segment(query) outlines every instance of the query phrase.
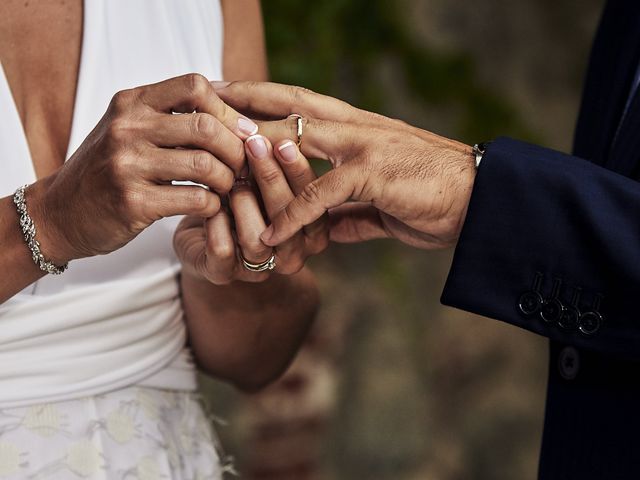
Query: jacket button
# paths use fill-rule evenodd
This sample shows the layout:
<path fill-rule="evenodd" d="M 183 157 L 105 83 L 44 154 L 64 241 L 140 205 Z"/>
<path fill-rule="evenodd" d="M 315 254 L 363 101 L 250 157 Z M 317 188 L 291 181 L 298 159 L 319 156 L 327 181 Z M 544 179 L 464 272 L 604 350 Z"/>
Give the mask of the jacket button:
<path fill-rule="evenodd" d="M 541 308 L 540 313 L 541 318 L 546 322 L 549 323 L 559 322 L 561 318 L 564 308 L 563 304 L 556 298 L 549 298 L 544 301 Z"/>
<path fill-rule="evenodd" d="M 530 316 L 535 314 L 539 311 L 544 299 L 540 291 L 540 289 L 543 277 L 542 273 L 537 272 L 535 276 L 531 290 L 526 292 L 521 295 L 518 301 L 518 309 L 526 316 Z"/>
<path fill-rule="evenodd" d="M 561 314 L 558 322 L 559 326 L 565 330 L 570 331 L 575 330 L 579 324 L 580 314 L 579 310 L 574 307 L 570 306 L 565 306 Z"/>
<path fill-rule="evenodd" d="M 529 291 L 521 295 L 518 305 L 519 309 L 524 315 L 529 316 L 534 314 L 538 312 L 543 302 L 543 299 L 541 294 L 535 291 Z"/>
<path fill-rule="evenodd" d="M 588 336 L 595 334 L 601 327 L 604 321 L 603 317 L 599 311 L 603 298 L 602 294 L 597 294 L 594 298 L 593 304 L 590 310 L 583 313 L 580 317 L 578 329 L 581 333 Z"/>
<path fill-rule="evenodd" d="M 561 377 L 567 380 L 573 380 L 578 374 L 580 366 L 580 357 L 578 351 L 573 347 L 566 347 L 561 350 L 558 359 L 558 367 Z"/>
<path fill-rule="evenodd" d="M 564 305 L 559 299 L 560 291 L 562 283 L 561 279 L 557 278 L 554 282 L 553 290 L 551 295 L 549 298 L 545 299 L 541 307 L 540 316 L 546 323 L 555 323 L 560 321 L 564 309 Z"/>
<path fill-rule="evenodd" d="M 595 311 L 589 311 L 584 313 L 580 316 L 579 323 L 578 327 L 581 333 L 588 336 L 595 334 L 599 330 L 601 326 L 603 321 L 603 317 L 599 312 Z"/>

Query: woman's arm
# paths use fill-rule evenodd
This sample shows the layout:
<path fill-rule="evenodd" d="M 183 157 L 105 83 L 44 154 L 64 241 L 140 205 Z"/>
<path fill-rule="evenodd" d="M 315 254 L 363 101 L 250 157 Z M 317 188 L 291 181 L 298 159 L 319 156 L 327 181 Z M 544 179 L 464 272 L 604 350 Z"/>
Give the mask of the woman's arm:
<path fill-rule="evenodd" d="M 234 188 L 229 197 L 229 212 L 223 211 L 211 218 L 186 217 L 181 223 L 174 238 L 175 249 L 182 263 L 182 297 L 192 348 L 199 365 L 208 373 L 230 381 L 245 390 L 256 391 L 278 377 L 292 359 L 309 328 L 318 304 L 318 293 L 312 274 L 302 266 L 307 256 L 321 252 L 328 244 L 328 231 L 326 217 L 320 219 L 282 245 L 275 248 L 264 246 L 258 236 L 267 226 L 253 187 L 241 183 Z M 315 177 L 313 170 L 292 142 L 285 141 L 273 148 L 264 137 L 256 136 L 249 139 L 246 146 L 247 158 L 268 218 L 272 218 Z M 274 271 L 253 272 L 247 269 L 241 260 L 242 256 L 252 263 L 259 263 L 271 257 L 276 259 Z M 263 149 L 255 148 L 262 143 Z"/>
<path fill-rule="evenodd" d="M 207 79 L 198 75 L 187 75 L 117 93 L 104 116 L 70 159 L 55 173 L 30 185 L 26 191 L 27 210 L 37 229 L 36 238 L 46 259 L 59 266 L 73 260 L 112 252 L 126 244 L 153 222 L 164 217 L 178 215 L 213 215 L 219 210 L 220 201 L 216 192 L 226 194 L 233 184 L 234 172 L 228 165 L 232 165 L 236 173 L 241 170 L 244 159 L 237 115 L 219 100 Z M 0 199 L 0 304 L 43 276 L 43 272 L 34 264 L 18 223 L 17 211 L 11 196 Z M 195 182 L 210 185 L 210 192 L 195 186 L 168 189 L 162 178 L 187 177 Z M 166 113 L 168 107 L 193 109 L 191 105 L 199 105 L 202 111 L 196 115 L 172 115 Z M 164 149 L 161 142 L 188 147 L 180 150 Z M 194 151 L 198 152 L 199 170 L 194 169 Z"/>
<path fill-rule="evenodd" d="M 45 275 L 35 264 L 25 243 L 18 221 L 18 215 L 12 197 L 0 198 L 0 261 L 3 273 L 0 277 L 0 304 L 6 301 L 26 287 Z M 33 218 L 31 203 L 28 198 L 30 214 Z"/>
<path fill-rule="evenodd" d="M 209 374 L 228 380 L 245 390 L 256 390 L 273 380 L 282 373 L 295 354 L 305 335 L 314 316 L 319 300 L 313 275 L 306 268 L 294 275 L 273 275 L 266 281 L 259 283 L 236 281 L 227 285 L 216 285 L 185 267 L 181 279 L 182 295 L 191 346 L 199 366 Z M 268 77 L 261 9 L 259 0 L 222 0 L 225 30 L 224 73 L 226 79 L 262 81 Z"/>
<path fill-rule="evenodd" d="M 260 0 L 222 0 L 222 6 L 224 18 L 224 63 L 223 68 L 225 80 L 240 80 L 263 81 L 268 80 L 268 71 Z"/>
<path fill-rule="evenodd" d="M 200 367 L 209 374 L 229 381 L 245 391 L 255 391 L 276 379 L 286 368 L 304 339 L 315 313 L 319 300 L 314 278 L 307 269 L 293 276 L 272 275 L 270 279 L 261 283 L 248 283 L 237 281 L 225 286 L 217 286 L 192 274 L 182 274 L 183 300 L 192 349 Z"/>

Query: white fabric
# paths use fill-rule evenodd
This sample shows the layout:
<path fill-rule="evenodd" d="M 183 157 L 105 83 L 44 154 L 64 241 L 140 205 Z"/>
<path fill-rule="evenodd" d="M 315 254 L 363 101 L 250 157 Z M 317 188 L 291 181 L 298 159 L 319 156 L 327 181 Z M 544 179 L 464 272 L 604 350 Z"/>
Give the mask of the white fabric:
<path fill-rule="evenodd" d="M 148 388 L 130 387 L 108 394 L 56 403 L 0 410 L 0 479 L 7 480 L 107 480 L 146 480 L 173 479 L 210 480 L 222 478 L 222 471 L 209 421 L 203 412 L 197 394 L 189 392 L 171 392 Z"/>
<path fill-rule="evenodd" d="M 170 389 L 191 390 L 196 389 L 195 370 L 185 343 L 185 329 L 177 279 L 179 268 L 172 249 L 172 236 L 179 219 L 172 218 L 158 222 L 125 247 L 109 255 L 74 261 L 63 276 L 47 276 L 0 306 L 0 408 L 95 395 L 134 384 Z M 102 116 L 115 92 L 190 72 L 199 72 L 212 79 L 222 79 L 222 18 L 219 0 L 86 0 L 84 7 L 83 41 L 79 76 L 68 156 L 73 153 Z M 35 174 L 20 119 L 3 72 L 0 82 L 0 109 L 3 113 L 0 143 L 0 196 L 11 195 L 18 186 L 35 182 Z"/>

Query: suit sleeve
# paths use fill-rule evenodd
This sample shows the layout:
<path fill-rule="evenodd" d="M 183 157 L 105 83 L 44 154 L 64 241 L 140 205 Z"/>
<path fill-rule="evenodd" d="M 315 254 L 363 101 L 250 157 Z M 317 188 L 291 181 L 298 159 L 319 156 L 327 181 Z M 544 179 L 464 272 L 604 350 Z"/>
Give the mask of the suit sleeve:
<path fill-rule="evenodd" d="M 640 183 L 579 158 L 507 138 L 500 138 L 489 145 L 479 168 L 466 218 L 442 297 L 442 303 L 518 326 L 560 342 L 609 353 L 640 357 L 640 193 Z M 558 312 L 558 301 L 565 309 Z"/>

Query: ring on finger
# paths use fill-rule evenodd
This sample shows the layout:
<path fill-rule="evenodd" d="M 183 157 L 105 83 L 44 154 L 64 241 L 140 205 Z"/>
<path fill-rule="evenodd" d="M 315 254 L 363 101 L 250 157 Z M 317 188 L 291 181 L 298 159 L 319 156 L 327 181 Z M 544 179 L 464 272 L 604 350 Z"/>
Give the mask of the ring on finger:
<path fill-rule="evenodd" d="M 259 263 L 252 263 L 246 260 L 242 254 L 240 254 L 240 258 L 243 264 L 244 268 L 252 272 L 257 272 L 271 271 L 275 269 L 276 265 L 276 258 L 275 251 L 273 251 L 270 257 L 266 261 Z"/>
<path fill-rule="evenodd" d="M 297 122 L 296 123 L 297 147 L 300 148 L 304 131 L 304 119 L 305 118 L 300 115 L 295 113 L 288 116 L 288 119 L 293 119 Z"/>

